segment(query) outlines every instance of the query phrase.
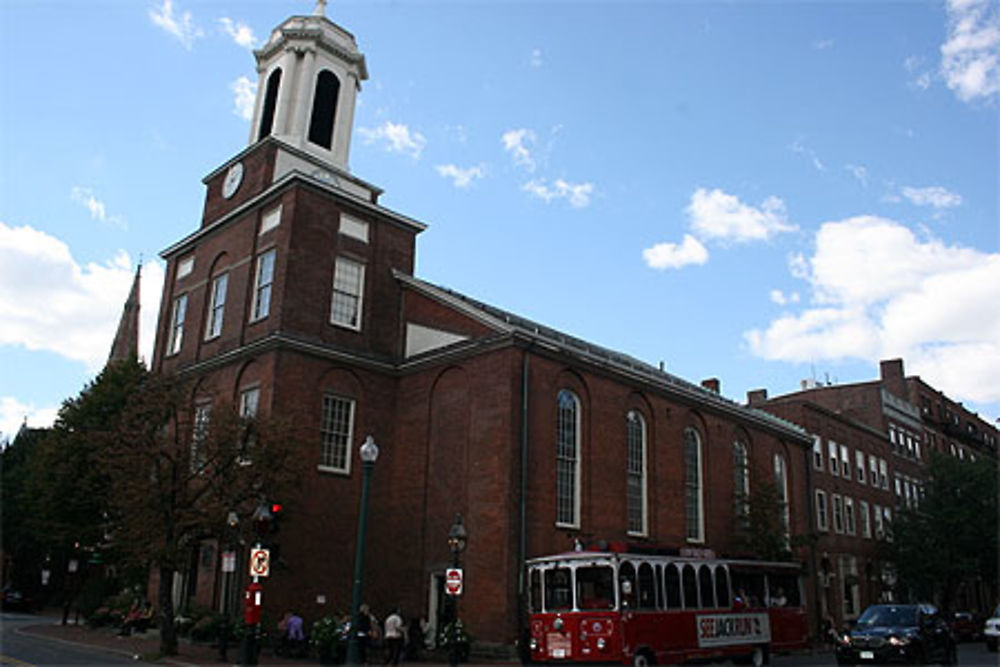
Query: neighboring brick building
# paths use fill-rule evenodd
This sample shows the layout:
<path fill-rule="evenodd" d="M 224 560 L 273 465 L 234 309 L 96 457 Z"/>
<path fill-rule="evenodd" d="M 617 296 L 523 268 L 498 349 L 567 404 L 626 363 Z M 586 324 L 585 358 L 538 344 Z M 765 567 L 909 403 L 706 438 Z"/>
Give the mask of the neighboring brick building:
<path fill-rule="evenodd" d="M 408 615 L 438 620 L 444 567 L 451 561 L 445 538 L 456 513 L 462 513 L 469 532 L 462 616 L 477 639 L 507 643 L 517 638 L 522 564 L 526 558 L 568 549 L 575 539 L 627 540 L 678 547 L 696 544 L 725 555 L 739 549 L 734 534 L 738 491 L 773 478 L 788 502 L 791 534 L 809 532 L 808 457 L 812 441 L 799 426 L 719 396 L 717 381 L 700 387 L 629 358 L 414 278 L 415 239 L 425 225 L 377 204 L 380 190 L 348 173 L 347 164 L 354 95 L 367 70 L 352 36 L 323 16 L 321 2 L 315 15 L 288 18 L 257 54 L 261 83 L 248 147 L 204 179 L 208 190 L 200 229 L 162 252 L 168 264 L 152 369 L 194 379 L 193 406 L 202 424 L 215 406 L 234 405 L 246 415 L 258 412 L 289 417 L 309 435 L 302 456 L 311 464 L 296 497 L 285 499 L 288 513 L 280 535 L 282 561 L 266 584 L 265 609 L 273 619 L 292 606 L 309 619 L 348 608 L 361 478 L 353 451 L 370 434 L 381 448 L 372 483 L 364 598 L 379 612 L 399 603 Z M 194 603 L 221 607 L 226 597 L 215 548 L 204 544 L 183 586 Z"/>

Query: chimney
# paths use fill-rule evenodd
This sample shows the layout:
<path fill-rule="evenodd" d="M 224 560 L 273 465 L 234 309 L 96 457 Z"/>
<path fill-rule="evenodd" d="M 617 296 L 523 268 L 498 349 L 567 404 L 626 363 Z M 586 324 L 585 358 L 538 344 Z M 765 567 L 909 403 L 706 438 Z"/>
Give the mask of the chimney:
<path fill-rule="evenodd" d="M 762 405 L 767 402 L 768 394 L 767 389 L 758 389 L 754 390 L 747 391 L 747 404 L 751 407 L 756 407 Z"/>
<path fill-rule="evenodd" d="M 717 394 L 720 393 L 720 380 L 717 378 L 709 378 L 702 381 L 701 384 L 702 387 Z"/>
<path fill-rule="evenodd" d="M 880 361 L 880 377 L 882 386 L 891 393 L 901 398 L 907 398 L 907 393 L 904 372 L 903 360 L 899 358 L 895 359 L 885 360 Z"/>

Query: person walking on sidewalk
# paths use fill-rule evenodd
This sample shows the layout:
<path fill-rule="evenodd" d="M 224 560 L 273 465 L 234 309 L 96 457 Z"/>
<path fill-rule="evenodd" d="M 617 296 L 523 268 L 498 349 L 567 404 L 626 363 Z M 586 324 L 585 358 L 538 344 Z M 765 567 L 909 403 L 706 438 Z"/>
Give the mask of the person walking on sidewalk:
<path fill-rule="evenodd" d="M 404 623 L 398 607 L 392 609 L 384 624 L 384 635 L 387 647 L 387 654 L 384 664 L 398 665 L 400 660 L 404 641 Z"/>

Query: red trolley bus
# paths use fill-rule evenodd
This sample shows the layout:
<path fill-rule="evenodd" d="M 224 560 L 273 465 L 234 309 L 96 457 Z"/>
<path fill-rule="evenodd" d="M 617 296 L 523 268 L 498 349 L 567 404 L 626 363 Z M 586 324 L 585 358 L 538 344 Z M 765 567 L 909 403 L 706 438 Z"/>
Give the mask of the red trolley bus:
<path fill-rule="evenodd" d="M 658 663 L 733 659 L 758 665 L 767 664 L 770 652 L 808 647 L 808 624 L 801 591 L 801 566 L 797 563 L 720 559 L 708 550 L 686 550 L 675 555 L 654 555 L 615 549 L 607 551 L 575 551 L 527 561 L 530 648 L 534 662 L 619 662 L 639 667 Z"/>

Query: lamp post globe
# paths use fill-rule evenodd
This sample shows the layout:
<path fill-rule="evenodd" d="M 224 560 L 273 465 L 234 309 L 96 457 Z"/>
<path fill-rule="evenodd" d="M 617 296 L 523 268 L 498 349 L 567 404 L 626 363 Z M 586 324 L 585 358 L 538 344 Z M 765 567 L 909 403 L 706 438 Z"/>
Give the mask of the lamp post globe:
<path fill-rule="evenodd" d="M 359 512 L 351 610 L 351 617 L 350 633 L 348 640 L 346 663 L 350 665 L 358 665 L 362 663 L 360 647 L 359 643 L 361 639 L 358 632 L 359 624 L 359 610 L 361 605 L 362 589 L 362 578 L 364 566 L 369 490 L 371 473 L 379 455 L 379 449 L 372 436 L 368 435 L 359 449 L 359 457 L 362 462 L 362 488 Z"/>

